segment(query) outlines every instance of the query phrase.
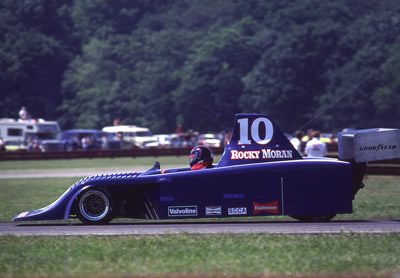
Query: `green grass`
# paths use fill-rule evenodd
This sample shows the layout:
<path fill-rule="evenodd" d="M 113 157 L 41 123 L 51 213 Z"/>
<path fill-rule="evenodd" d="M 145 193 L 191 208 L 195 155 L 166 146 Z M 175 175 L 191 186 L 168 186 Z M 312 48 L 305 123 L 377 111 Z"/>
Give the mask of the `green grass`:
<path fill-rule="evenodd" d="M 16 276 L 39 275 L 72 275 L 88 277 L 100 275 L 157 275 L 169 273 L 223 275 L 263 274 L 328 274 L 371 273 L 378 274 L 400 272 L 400 235 L 320 235 L 306 236 L 284 235 L 209 235 L 205 236 L 184 234 L 176 236 L 169 235 L 160 237 L 153 236 L 133 237 L 26 237 L 4 236 L 0 237 L 1 246 L 0 259 L 0 275 Z"/>
<path fill-rule="evenodd" d="M 368 176 L 364 178 L 365 187 L 358 192 L 353 203 L 354 213 L 349 215 L 339 215 L 334 219 L 383 219 L 381 218 L 390 219 L 400 219 L 400 177 L 396 176 Z"/>
<path fill-rule="evenodd" d="M 0 197 L 0 222 L 10 222 L 12 218 L 21 212 L 41 208 L 50 204 L 60 197 L 62 193 L 66 191 L 69 187 L 71 185 L 79 179 L 74 177 L 72 178 L 46 178 L 0 179 L 0 188 L 1 192 Z"/>
<path fill-rule="evenodd" d="M 42 172 L 58 170 L 94 169 L 99 170 L 114 170 L 118 171 L 118 169 L 133 169 L 137 168 L 144 169 L 150 168 L 157 159 L 161 163 L 161 167 L 165 169 L 177 167 L 183 167 L 189 164 L 189 157 L 162 156 L 164 157 L 152 157 L 130 158 L 117 158 L 113 159 L 109 158 L 84 159 L 50 160 L 39 160 L 25 161 L 21 160 L 15 161 L 0 161 L 0 177 L 1 174 L 33 172 Z"/>

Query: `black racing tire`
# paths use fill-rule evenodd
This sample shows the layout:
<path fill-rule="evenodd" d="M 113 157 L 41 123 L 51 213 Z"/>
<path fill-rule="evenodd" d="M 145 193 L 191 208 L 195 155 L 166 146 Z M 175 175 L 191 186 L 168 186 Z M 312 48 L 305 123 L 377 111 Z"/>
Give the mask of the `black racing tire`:
<path fill-rule="evenodd" d="M 327 222 L 329 221 L 337 215 L 335 214 L 331 215 L 291 215 L 289 216 L 301 222 Z"/>
<path fill-rule="evenodd" d="M 84 191 L 78 195 L 76 202 L 76 213 L 81 222 L 85 224 L 96 225 L 106 224 L 110 222 L 114 217 L 114 203 L 112 197 L 110 193 L 103 189 L 99 189 L 93 188 Z"/>

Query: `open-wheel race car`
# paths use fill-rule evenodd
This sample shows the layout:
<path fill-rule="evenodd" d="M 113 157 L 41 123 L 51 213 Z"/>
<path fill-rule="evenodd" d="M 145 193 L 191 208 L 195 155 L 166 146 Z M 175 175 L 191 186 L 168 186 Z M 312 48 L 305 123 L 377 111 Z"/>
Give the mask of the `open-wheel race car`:
<path fill-rule="evenodd" d="M 154 219 L 212 218 L 250 216 L 287 215 L 302 221 L 328 221 L 338 214 L 353 213 L 352 202 L 358 190 L 363 187 L 363 179 L 367 161 L 399 157 L 399 130 L 372 129 L 339 133 L 339 156 L 341 160 L 325 158 L 303 158 L 294 148 L 284 134 L 268 116 L 256 114 L 236 114 L 231 140 L 226 146 L 220 161 L 210 169 L 191 171 L 190 167 L 165 170 L 161 170 L 157 161 L 151 169 L 141 173 L 135 172 L 89 176 L 76 182 L 55 202 L 44 208 L 20 213 L 12 221 L 56 220 L 77 217 L 85 224 L 106 224 L 116 217 Z"/>

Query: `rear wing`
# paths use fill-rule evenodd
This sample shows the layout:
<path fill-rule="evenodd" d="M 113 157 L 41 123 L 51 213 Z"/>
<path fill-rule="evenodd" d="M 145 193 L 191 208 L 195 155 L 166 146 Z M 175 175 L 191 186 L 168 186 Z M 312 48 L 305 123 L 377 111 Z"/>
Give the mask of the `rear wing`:
<path fill-rule="evenodd" d="M 399 158 L 400 156 L 400 130 L 394 129 L 375 128 L 373 129 L 355 130 L 338 133 L 338 141 L 339 159 L 341 160 L 350 162 L 352 166 L 352 183 L 353 199 L 359 189 L 364 187 L 363 180 L 367 165 L 368 162 Z"/>
<path fill-rule="evenodd" d="M 400 158 L 400 129 L 393 129 L 375 128 L 373 129 L 356 130 L 338 133 L 338 139 L 339 159 L 349 161 L 353 160 L 358 163 Z"/>

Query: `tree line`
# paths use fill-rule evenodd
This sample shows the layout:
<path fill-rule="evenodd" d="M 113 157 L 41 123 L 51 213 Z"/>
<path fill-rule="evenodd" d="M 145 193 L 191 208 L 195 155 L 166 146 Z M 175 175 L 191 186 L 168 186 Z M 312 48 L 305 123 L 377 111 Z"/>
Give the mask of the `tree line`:
<path fill-rule="evenodd" d="M 330 1 L 308 0 L 89 0 L 1 0 L 0 5 L 0 117 L 16 117 L 21 106 L 26 106 L 33 117 L 59 121 L 63 129 L 78 128 L 99 128 L 112 124 L 114 119 L 119 118 L 123 124 L 135 124 L 150 127 L 155 133 L 172 133 L 180 123 L 185 129 L 193 129 L 203 132 L 218 131 L 232 127 L 233 114 L 243 112 L 268 114 L 287 132 L 313 127 L 327 131 L 337 131 L 343 128 L 398 127 L 400 123 L 400 2 L 393 0 L 350 0 Z"/>

